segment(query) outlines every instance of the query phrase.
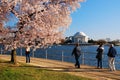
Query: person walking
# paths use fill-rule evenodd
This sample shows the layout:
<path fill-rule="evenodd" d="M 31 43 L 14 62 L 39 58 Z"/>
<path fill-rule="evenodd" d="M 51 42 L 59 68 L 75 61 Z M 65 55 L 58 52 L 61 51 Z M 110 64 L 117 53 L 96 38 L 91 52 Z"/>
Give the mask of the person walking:
<path fill-rule="evenodd" d="M 96 51 L 97 51 L 97 56 L 96 54 L 97 62 L 97 68 L 101 68 L 102 70 L 102 60 L 103 56 L 104 48 L 102 44 L 100 44 Z"/>
<path fill-rule="evenodd" d="M 109 67 L 111 71 L 115 71 L 116 70 L 115 65 L 115 57 L 117 53 L 116 49 L 115 49 L 113 44 L 111 44 L 109 48 L 108 52 L 107 56 L 108 54 L 108 59 Z"/>
<path fill-rule="evenodd" d="M 27 46 L 26 49 L 26 63 L 30 63 L 30 46 Z"/>
<path fill-rule="evenodd" d="M 72 57 L 74 54 L 76 62 L 75 65 L 76 68 L 80 68 L 80 65 L 79 58 L 81 54 L 81 50 L 78 43 L 77 45 L 76 43 L 76 45 L 73 50 L 72 53 Z"/>

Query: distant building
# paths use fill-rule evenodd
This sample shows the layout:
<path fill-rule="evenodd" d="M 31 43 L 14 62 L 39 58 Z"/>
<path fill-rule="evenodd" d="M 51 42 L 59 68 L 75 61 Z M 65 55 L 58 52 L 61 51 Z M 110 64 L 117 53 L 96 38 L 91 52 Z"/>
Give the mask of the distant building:
<path fill-rule="evenodd" d="M 88 41 L 88 36 L 83 32 L 77 32 L 73 37 L 73 43 L 87 43 Z"/>
<path fill-rule="evenodd" d="M 106 41 L 109 42 L 112 40 L 110 38 L 106 38 Z"/>

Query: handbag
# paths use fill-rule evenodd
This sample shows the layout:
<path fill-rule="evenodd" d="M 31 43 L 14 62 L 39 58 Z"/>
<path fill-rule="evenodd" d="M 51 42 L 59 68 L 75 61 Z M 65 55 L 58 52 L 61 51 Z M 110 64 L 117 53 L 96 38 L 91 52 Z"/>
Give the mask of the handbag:
<path fill-rule="evenodd" d="M 96 58 L 99 58 L 99 55 L 97 53 Z"/>

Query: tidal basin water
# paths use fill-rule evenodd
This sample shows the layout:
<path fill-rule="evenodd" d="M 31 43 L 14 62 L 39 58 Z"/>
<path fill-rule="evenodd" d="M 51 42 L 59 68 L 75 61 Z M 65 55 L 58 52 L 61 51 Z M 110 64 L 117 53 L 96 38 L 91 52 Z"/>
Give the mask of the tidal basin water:
<path fill-rule="evenodd" d="M 36 49 L 36 51 L 31 50 L 31 57 L 44 58 L 55 60 L 63 61 L 68 62 L 70 62 L 74 64 L 75 61 L 74 56 L 71 56 L 72 51 L 74 47 L 74 45 L 55 45 L 50 47 L 49 47 L 45 49 L 44 48 L 40 49 Z M 80 59 L 80 63 L 83 64 L 92 66 L 96 66 L 97 65 L 97 61 L 95 57 L 97 53 L 96 50 L 98 46 L 99 45 L 91 45 L 87 46 L 81 46 L 82 55 L 81 55 Z M 107 54 L 109 47 L 110 46 L 104 46 L 103 62 L 103 66 L 104 68 L 108 68 L 108 59 Z M 116 55 L 115 61 L 116 69 L 119 69 L 120 71 L 120 46 L 115 46 L 115 47 L 117 51 L 117 57 Z M 17 49 L 17 55 L 20 55 L 25 56 L 25 49 L 23 48 L 21 49 Z"/>

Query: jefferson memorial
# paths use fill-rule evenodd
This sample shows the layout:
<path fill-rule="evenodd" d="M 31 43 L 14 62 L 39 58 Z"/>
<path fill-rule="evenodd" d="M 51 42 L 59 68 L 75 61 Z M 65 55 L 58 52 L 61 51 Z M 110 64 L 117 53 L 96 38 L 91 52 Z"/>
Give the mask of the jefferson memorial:
<path fill-rule="evenodd" d="M 88 41 L 88 36 L 83 32 L 76 32 L 78 33 L 74 34 L 73 39 L 73 43 L 87 43 Z"/>

